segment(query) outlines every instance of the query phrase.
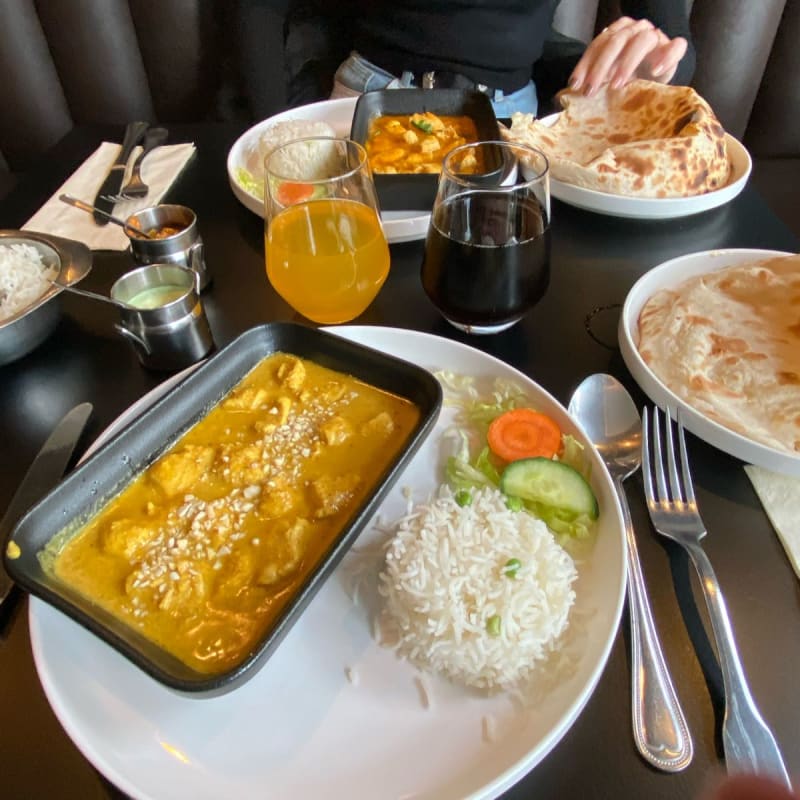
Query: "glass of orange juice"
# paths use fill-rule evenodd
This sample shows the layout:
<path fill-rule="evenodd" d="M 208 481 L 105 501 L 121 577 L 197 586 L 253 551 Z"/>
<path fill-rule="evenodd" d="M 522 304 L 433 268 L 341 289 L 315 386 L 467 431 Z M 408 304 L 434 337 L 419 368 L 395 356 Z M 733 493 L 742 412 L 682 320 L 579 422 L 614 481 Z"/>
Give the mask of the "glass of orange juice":
<path fill-rule="evenodd" d="M 374 299 L 388 275 L 390 258 L 388 245 L 381 225 L 378 202 L 366 153 L 361 145 L 348 139 L 310 137 L 289 142 L 273 150 L 265 159 L 265 251 L 267 275 L 273 287 L 297 312 L 318 323 L 333 324 L 350 321 L 362 313 Z"/>

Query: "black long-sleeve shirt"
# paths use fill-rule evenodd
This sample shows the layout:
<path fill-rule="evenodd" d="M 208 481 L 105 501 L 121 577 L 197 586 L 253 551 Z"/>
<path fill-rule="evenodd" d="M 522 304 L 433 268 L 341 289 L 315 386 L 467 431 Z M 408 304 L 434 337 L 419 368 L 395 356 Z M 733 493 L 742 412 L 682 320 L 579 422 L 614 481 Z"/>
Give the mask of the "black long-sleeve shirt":
<path fill-rule="evenodd" d="M 297 6 L 305 6 L 321 26 L 336 18 L 336 51 L 356 48 L 368 59 L 398 76 L 404 69 L 422 73 L 429 70 L 460 72 L 478 83 L 506 90 L 518 88 L 534 74 L 541 101 L 563 86 L 585 45 L 554 34 L 551 23 L 559 0 L 342 0 L 333 4 L 328 0 L 236 0 L 238 27 L 242 45 L 240 57 L 253 115 L 259 118 L 283 109 L 289 101 L 321 99 L 292 86 L 298 76 L 288 73 L 284 55 L 285 14 Z M 684 36 L 689 42 L 689 50 L 680 64 L 672 83 L 687 84 L 693 75 L 695 61 L 685 3 L 674 0 L 622 0 L 622 13 L 651 20 L 671 37 Z M 303 46 L 312 50 L 320 44 L 312 42 Z M 308 58 L 320 58 L 317 52 L 308 52 Z M 546 60 L 550 69 L 540 69 Z M 349 42 L 338 41 L 347 35 Z"/>
<path fill-rule="evenodd" d="M 477 83 L 509 91 L 520 88 L 531 76 L 533 64 L 541 58 L 547 40 L 551 38 L 553 15 L 558 4 L 557 0 L 353 0 L 357 10 L 352 19 L 355 49 L 370 61 L 397 75 L 406 69 L 416 73 L 432 70 L 462 73 Z M 633 17 L 649 19 L 671 37 L 683 36 L 690 41 L 688 16 L 684 3 L 673 0 L 631 0 L 621 3 L 623 12 Z M 674 82 L 687 82 L 694 71 L 694 49 L 684 60 Z"/>

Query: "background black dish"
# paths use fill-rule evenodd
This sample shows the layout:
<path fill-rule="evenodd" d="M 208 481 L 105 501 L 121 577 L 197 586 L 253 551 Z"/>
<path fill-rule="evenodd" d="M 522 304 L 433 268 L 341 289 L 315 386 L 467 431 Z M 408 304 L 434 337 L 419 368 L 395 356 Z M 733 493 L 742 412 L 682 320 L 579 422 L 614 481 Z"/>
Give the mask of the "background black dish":
<path fill-rule="evenodd" d="M 205 363 L 94 454 L 20 520 L 10 537 L 21 549 L 20 558 L 4 560 L 7 571 L 19 586 L 53 605 L 107 642 L 148 674 L 172 689 L 200 696 L 215 696 L 236 687 L 251 674 L 255 664 L 263 665 L 373 515 L 383 498 L 433 427 L 440 411 L 442 394 L 437 380 L 423 368 L 322 331 L 291 323 L 273 323 L 250 329 Z M 413 402 L 420 410 L 419 422 L 392 463 L 376 478 L 374 486 L 345 523 L 336 539 L 297 589 L 281 613 L 239 664 L 222 674 L 200 674 L 42 569 L 37 554 L 55 535 L 66 528 L 75 530 L 127 485 L 189 428 L 195 424 L 262 359 L 275 352 L 291 353 L 352 376 Z"/>
<path fill-rule="evenodd" d="M 429 112 L 439 115 L 456 116 L 469 116 L 475 123 L 479 141 L 490 141 L 499 139 L 497 120 L 488 95 L 472 90 L 446 89 L 390 89 L 368 92 L 360 96 L 356 104 L 349 138 L 365 146 L 371 120 L 381 115 L 400 115 Z M 438 182 L 438 174 L 420 174 L 373 174 L 381 210 L 415 210 L 430 211 L 435 198 Z"/>

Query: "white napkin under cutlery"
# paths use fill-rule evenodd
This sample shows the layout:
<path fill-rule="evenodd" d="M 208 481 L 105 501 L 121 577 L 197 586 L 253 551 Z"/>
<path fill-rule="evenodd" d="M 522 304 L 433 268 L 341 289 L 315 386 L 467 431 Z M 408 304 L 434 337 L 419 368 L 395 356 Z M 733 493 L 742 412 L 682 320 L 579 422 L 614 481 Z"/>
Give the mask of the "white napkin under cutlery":
<path fill-rule="evenodd" d="M 66 193 L 91 204 L 120 150 L 119 144 L 103 142 L 32 217 L 23 225 L 23 229 L 62 237 L 82 242 L 91 249 L 124 250 L 129 247 L 129 239 L 122 228 L 112 223 L 101 226 L 96 224 L 91 214 L 72 207 L 59 200 L 59 195 Z M 148 196 L 116 203 L 112 213 L 122 219 L 139 210 L 159 203 L 194 153 L 196 147 L 191 143 L 159 146 L 148 154 L 142 165 L 142 178 L 149 187 Z M 125 179 L 138 152 L 138 148 L 131 157 Z"/>
<path fill-rule="evenodd" d="M 775 473 L 758 466 L 746 465 L 744 469 L 750 480 L 774 529 L 782 543 L 795 572 L 800 578 L 800 478 Z"/>

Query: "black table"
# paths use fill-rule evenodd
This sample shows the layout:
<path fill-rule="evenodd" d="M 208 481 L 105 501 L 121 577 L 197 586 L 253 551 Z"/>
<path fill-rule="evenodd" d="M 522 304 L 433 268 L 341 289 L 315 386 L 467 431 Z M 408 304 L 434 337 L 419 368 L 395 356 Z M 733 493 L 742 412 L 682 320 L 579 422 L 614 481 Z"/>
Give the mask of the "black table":
<path fill-rule="evenodd" d="M 590 372 L 610 372 L 627 385 L 640 405 L 646 401 L 624 366 L 615 344 L 620 305 L 633 282 L 655 264 L 685 253 L 727 246 L 798 251 L 800 245 L 749 187 L 730 205 L 682 220 L 643 222 L 599 216 L 553 202 L 552 281 L 544 300 L 517 327 L 492 337 L 468 337 L 446 324 L 426 299 L 419 282 L 421 242 L 393 245 L 391 274 L 377 299 L 356 323 L 413 328 L 466 342 L 516 366 L 566 403 L 573 388 Z M 692 568 L 681 550 L 651 532 L 639 476 L 630 480 L 628 490 L 643 565 L 668 662 L 694 736 L 695 756 L 691 767 L 673 776 L 653 770 L 637 755 L 631 735 L 628 621 L 625 614 L 607 666 L 588 705 L 557 748 L 505 796 L 509 797 L 695 798 L 723 768 L 720 732 L 723 711 L 721 674 L 710 643 L 705 608 Z M 781 746 L 789 772 L 800 781 L 800 739 L 796 736 L 800 699 L 794 683 L 796 665 L 800 662 L 800 598 L 796 577 L 738 461 L 689 436 L 699 504 L 711 533 L 705 544 L 727 598 L 745 669 L 758 704 Z M 4 508 L 54 423 L 73 405 L 89 400 L 95 411 L 78 450 L 84 449 L 121 412 L 166 376 L 143 370 L 125 341 L 113 331 L 114 310 L 76 296 L 63 296 L 65 317 L 49 340 L 23 360 L 0 368 L 0 509 Z M 195 141 L 199 151 L 167 198 L 196 210 L 214 283 L 204 300 L 217 345 L 224 345 L 248 328 L 267 321 L 299 319 L 270 288 L 263 265 L 263 222 L 237 202 L 226 180 L 225 157 L 240 131 L 233 127 L 208 125 L 172 130 L 172 141 Z M 0 788 L 3 797 L 107 798 L 120 796 L 80 754 L 62 730 L 44 698 L 31 657 L 23 599 L 0 646 Z M 120 129 L 74 130 L 0 207 L 0 228 L 20 227 L 103 138 L 119 142 Z M 98 252 L 84 288 L 104 292 L 132 264 L 129 254 Z"/>

